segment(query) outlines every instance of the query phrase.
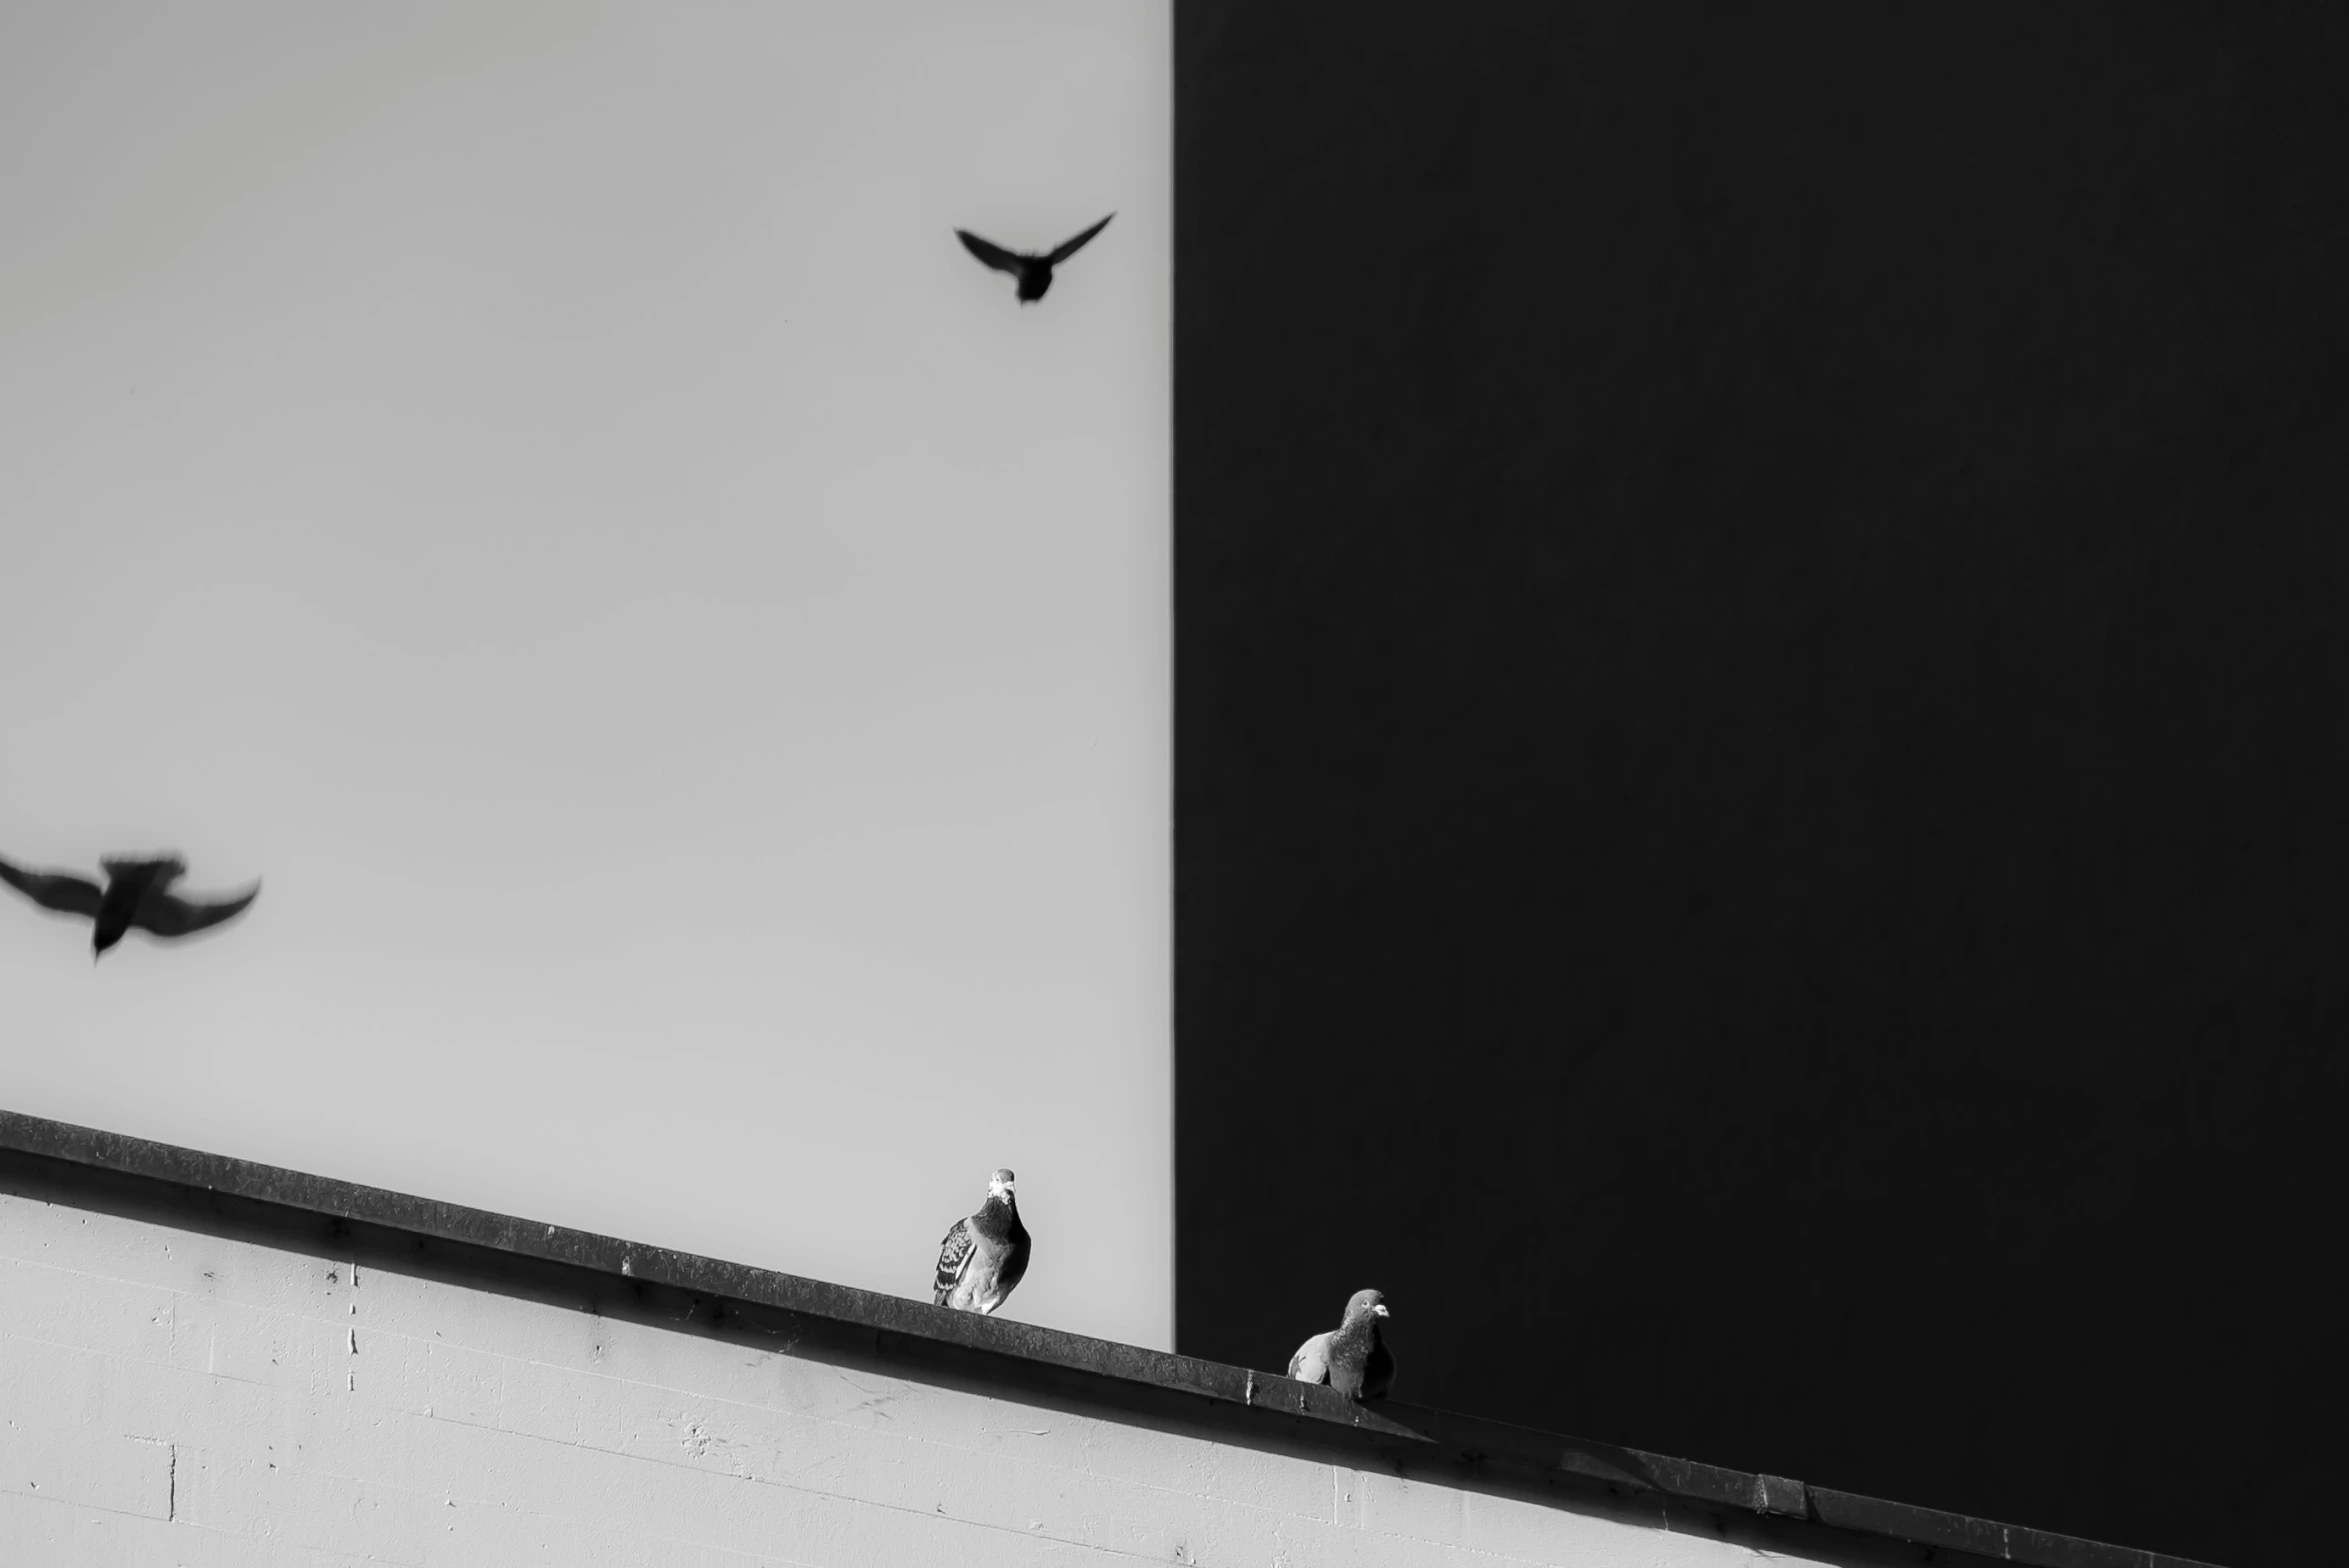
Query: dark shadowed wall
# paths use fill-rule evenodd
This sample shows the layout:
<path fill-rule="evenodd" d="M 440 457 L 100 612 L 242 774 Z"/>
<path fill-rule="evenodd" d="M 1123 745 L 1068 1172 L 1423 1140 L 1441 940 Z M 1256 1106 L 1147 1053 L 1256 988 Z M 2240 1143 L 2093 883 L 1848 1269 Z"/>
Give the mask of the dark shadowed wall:
<path fill-rule="evenodd" d="M 2317 1514 L 2346 1470 L 2336 1296 L 2349 947 L 2349 5 L 2313 3 L 1753 4 L 1177 0 L 1178 1336 L 1182 1351 L 1273 1368 L 1363 1284 L 1390 1293 L 1403 1397 L 1898 1498 L 2243 1565 L 2308 1563 L 2338 1544 Z"/>

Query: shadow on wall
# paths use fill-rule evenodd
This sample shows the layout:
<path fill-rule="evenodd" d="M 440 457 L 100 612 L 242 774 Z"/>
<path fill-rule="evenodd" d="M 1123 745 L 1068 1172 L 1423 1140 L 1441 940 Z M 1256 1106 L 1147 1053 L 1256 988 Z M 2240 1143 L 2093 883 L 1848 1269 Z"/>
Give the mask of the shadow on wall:
<path fill-rule="evenodd" d="M 1178 6 L 1178 1339 L 1183 1352 L 1268 1368 L 1347 1291 L 1386 1290 L 1402 1398 L 2248 1568 L 2315 1560 L 2327 1479 L 2349 1462 L 2330 1411 L 2344 1391 L 2319 1272 L 2343 1183 L 2327 1150 L 2349 1104 L 2349 545 L 2349 118 L 2327 62 L 2349 57 L 2340 7 L 1806 8 L 1487 4 L 1459 7 Z"/>

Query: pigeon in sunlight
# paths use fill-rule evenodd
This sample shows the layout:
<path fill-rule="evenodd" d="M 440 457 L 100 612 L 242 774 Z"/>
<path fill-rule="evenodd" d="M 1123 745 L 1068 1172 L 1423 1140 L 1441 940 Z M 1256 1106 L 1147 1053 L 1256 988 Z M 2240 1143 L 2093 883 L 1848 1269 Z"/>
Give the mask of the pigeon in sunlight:
<path fill-rule="evenodd" d="M 94 961 L 135 927 L 165 939 L 183 937 L 230 921 L 251 905 L 261 889 L 258 881 L 238 895 L 207 899 L 182 897 L 170 891 L 170 885 L 186 873 L 185 862 L 176 856 L 104 858 L 100 863 L 107 879 L 104 887 L 74 873 L 28 871 L 0 858 L 0 878 L 46 910 L 92 919 Z"/>
<path fill-rule="evenodd" d="M 1391 1385 L 1394 1368 L 1393 1356 L 1383 1344 L 1378 1324 L 1389 1315 L 1381 1291 L 1364 1288 L 1349 1300 L 1341 1327 L 1310 1337 L 1292 1356 L 1286 1376 L 1299 1382 L 1326 1383 L 1343 1395 L 1359 1400 L 1385 1397 Z"/>
<path fill-rule="evenodd" d="M 1012 274 L 1017 280 L 1017 298 L 1023 306 L 1041 300 L 1051 285 L 1054 268 L 1072 256 L 1109 224 L 1114 212 L 1050 251 L 1042 254 L 1013 252 L 964 230 L 954 231 L 970 253 L 990 268 Z"/>
<path fill-rule="evenodd" d="M 987 1199 L 975 1214 L 955 1222 L 942 1240 L 934 1281 L 934 1304 L 957 1310 L 993 1314 L 1023 1278 L 1030 1256 L 1030 1236 L 1019 1219 L 1014 1192 L 1014 1175 L 1010 1169 L 997 1169 L 989 1179 Z"/>

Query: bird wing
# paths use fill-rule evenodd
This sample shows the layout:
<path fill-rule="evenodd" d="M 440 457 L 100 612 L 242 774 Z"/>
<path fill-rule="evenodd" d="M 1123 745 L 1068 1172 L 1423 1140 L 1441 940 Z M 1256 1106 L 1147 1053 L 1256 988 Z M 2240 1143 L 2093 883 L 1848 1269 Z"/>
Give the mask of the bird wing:
<path fill-rule="evenodd" d="M 96 918 L 102 899 L 101 889 L 96 883 L 72 873 L 29 871 L 0 858 L 0 878 L 42 907 L 57 912 Z"/>
<path fill-rule="evenodd" d="M 976 1249 L 968 1218 L 957 1220 L 943 1238 L 934 1279 L 934 1302 L 943 1306 L 968 1267 Z"/>
<path fill-rule="evenodd" d="M 1115 215 L 1113 213 L 1055 248 L 1047 257 L 1048 264 L 1057 265 L 1073 255 L 1106 227 Z"/>
<path fill-rule="evenodd" d="M 242 894 L 219 900 L 189 899 L 155 888 L 139 900 L 132 918 L 133 925 L 163 937 L 181 937 L 221 924 L 239 915 L 257 899 L 261 884 L 257 882 Z"/>
<path fill-rule="evenodd" d="M 964 230 L 956 229 L 956 234 L 966 249 L 988 267 L 1020 276 L 1025 270 L 1026 258 Z"/>
<path fill-rule="evenodd" d="M 1289 1363 L 1287 1377 L 1298 1381 L 1316 1384 L 1326 1382 L 1328 1375 L 1328 1351 L 1332 1333 L 1324 1332 L 1307 1339 L 1293 1355 Z"/>

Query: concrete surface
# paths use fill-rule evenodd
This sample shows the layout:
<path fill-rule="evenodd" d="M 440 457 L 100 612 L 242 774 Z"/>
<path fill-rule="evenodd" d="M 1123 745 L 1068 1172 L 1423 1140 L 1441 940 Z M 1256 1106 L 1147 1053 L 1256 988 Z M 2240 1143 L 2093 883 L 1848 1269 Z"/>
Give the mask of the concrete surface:
<path fill-rule="evenodd" d="M 8 1194 L 0 1195 L 0 1562 L 25 1565 L 622 1564 L 1070 1564 L 1134 1560 L 1207 1565 L 1571 1563 L 1581 1568 L 1671 1568 L 1758 1561 L 1756 1549 L 1096 1415 L 897 1376 L 399 1272 Z"/>

